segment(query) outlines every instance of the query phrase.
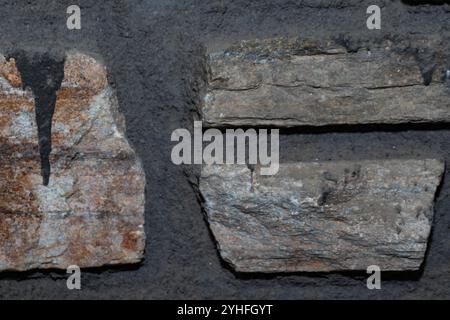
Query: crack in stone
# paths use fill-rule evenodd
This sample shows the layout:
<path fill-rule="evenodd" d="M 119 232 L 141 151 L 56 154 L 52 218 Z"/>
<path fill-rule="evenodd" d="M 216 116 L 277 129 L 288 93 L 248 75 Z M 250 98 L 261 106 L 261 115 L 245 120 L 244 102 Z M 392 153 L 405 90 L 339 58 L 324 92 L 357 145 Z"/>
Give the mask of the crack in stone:
<path fill-rule="evenodd" d="M 52 118 L 54 113 L 57 94 L 62 82 L 64 75 L 64 58 L 52 57 L 47 53 L 35 53 L 32 57 L 23 51 L 19 51 L 11 55 L 17 60 L 17 66 L 22 78 L 22 85 L 24 89 L 27 87 L 31 88 L 35 98 L 35 110 L 36 122 L 38 130 L 38 143 L 41 162 L 41 173 L 43 180 L 43 185 L 48 186 L 51 169 L 49 157 L 52 148 L 51 133 Z"/>

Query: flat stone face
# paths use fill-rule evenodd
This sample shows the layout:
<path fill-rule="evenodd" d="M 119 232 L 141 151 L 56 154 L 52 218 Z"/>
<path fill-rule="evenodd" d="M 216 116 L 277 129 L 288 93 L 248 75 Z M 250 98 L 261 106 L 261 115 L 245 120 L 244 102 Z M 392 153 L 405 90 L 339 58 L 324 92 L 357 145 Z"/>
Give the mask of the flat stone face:
<path fill-rule="evenodd" d="M 124 119 L 119 112 L 116 94 L 107 81 L 105 67 L 93 58 L 80 53 L 67 53 L 64 69 L 64 78 L 58 91 L 52 123 L 52 151 L 50 155 L 51 173 L 48 186 L 43 186 L 42 179 L 33 93 L 28 89 L 22 89 L 22 82 L 13 58 L 7 59 L 0 55 L 0 266 L 0 270 L 25 270 L 39 268 L 66 268 L 70 265 L 88 267 L 139 262 L 143 256 L 145 241 L 144 229 L 145 177 L 141 163 L 125 137 Z"/>
<path fill-rule="evenodd" d="M 245 126 L 270 125 L 279 127 L 385 123 L 389 124 L 415 122 L 446 122 L 450 120 L 450 89 L 445 82 L 445 74 L 449 63 L 437 53 L 431 66 L 421 66 L 419 50 L 415 50 L 396 47 L 390 42 L 371 48 L 361 48 L 354 52 L 349 52 L 345 47 L 334 42 L 317 42 L 281 39 L 270 39 L 259 41 L 244 41 L 226 50 L 209 54 L 208 59 L 208 88 L 201 110 L 205 126 Z M 431 51 L 433 44 L 418 43 L 416 45 Z"/>
<path fill-rule="evenodd" d="M 398 160 L 374 161 L 357 161 L 295 163 L 281 164 L 279 172 L 273 176 L 260 176 L 258 166 L 253 172 L 246 165 L 219 165 L 203 166 L 200 181 L 200 191 L 204 199 L 204 207 L 210 227 L 217 242 L 221 256 L 238 272 L 318 272 L 352 270 L 365 270 L 370 265 L 377 265 L 384 271 L 417 270 L 423 261 L 433 217 L 433 201 L 444 170 L 443 162 L 436 160 Z"/>

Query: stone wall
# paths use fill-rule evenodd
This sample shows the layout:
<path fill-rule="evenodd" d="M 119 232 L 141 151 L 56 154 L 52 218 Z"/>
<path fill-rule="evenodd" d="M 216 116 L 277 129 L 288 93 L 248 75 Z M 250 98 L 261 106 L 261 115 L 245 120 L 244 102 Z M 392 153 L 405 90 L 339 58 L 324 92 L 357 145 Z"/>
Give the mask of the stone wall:
<path fill-rule="evenodd" d="M 444 170 L 444 162 L 434 159 L 404 159 L 400 160 L 301 162 L 281 164 L 279 172 L 271 176 L 262 175 L 258 166 L 252 168 L 245 165 L 225 164 L 203 165 L 200 181 L 200 188 L 208 221 L 223 259 L 230 263 L 237 272 L 311 272 L 365 270 L 373 264 L 385 271 L 418 270 L 423 262 L 434 214 L 434 198 Z M 400 42 L 387 41 L 369 47 L 359 46 L 351 50 L 335 40 L 321 41 L 278 38 L 240 42 L 223 51 L 209 53 L 207 61 L 208 78 L 206 93 L 200 111 L 205 125 L 212 127 L 258 127 L 297 128 L 303 126 L 324 127 L 323 131 L 333 131 L 333 125 L 397 124 L 447 122 L 450 115 L 450 88 L 447 83 L 448 65 L 442 39 L 412 40 Z M 420 52 L 434 52 L 426 68 L 420 61 Z M 279 153 L 290 153 L 290 149 L 282 149 Z"/>
<path fill-rule="evenodd" d="M 434 5 L 415 5 L 410 1 L 376 1 L 382 9 L 382 30 L 368 30 L 365 26 L 367 7 L 375 2 L 362 0 L 336 1 L 245 0 L 223 1 L 188 0 L 182 1 L 107 1 L 81 0 L 82 30 L 68 30 L 66 26 L 66 9 L 73 1 L 0 1 L 0 52 L 9 57 L 20 50 L 39 54 L 46 52 L 62 59 L 66 53 L 75 50 L 94 58 L 107 68 L 107 81 L 116 94 L 119 108 L 125 119 L 127 139 L 141 161 L 146 178 L 145 193 L 145 252 L 139 265 L 109 266 L 82 270 L 82 290 L 68 290 L 66 286 L 67 275 L 64 270 L 35 270 L 24 272 L 1 272 L 0 277 L 0 298 L 117 298 L 159 299 L 172 298 L 314 299 L 319 298 L 450 298 L 450 242 L 448 236 L 450 221 L 450 187 L 446 168 L 434 200 L 434 214 L 424 259 L 420 254 L 426 240 L 405 236 L 408 244 L 416 244 L 418 249 L 403 258 L 414 268 L 422 261 L 419 271 L 383 272 L 381 290 L 368 290 L 366 284 L 367 274 L 363 271 L 273 273 L 237 272 L 218 255 L 215 237 L 210 231 L 197 195 L 196 183 L 202 172 L 199 166 L 182 167 L 173 165 L 170 160 L 171 149 L 170 136 L 176 128 L 193 128 L 193 119 L 206 94 L 203 90 L 208 75 L 206 59 L 210 53 L 220 52 L 243 40 L 272 39 L 281 37 L 319 41 L 336 40 L 347 49 L 341 56 L 364 58 L 365 51 L 358 52 L 357 48 L 370 48 L 376 58 L 384 59 L 382 44 L 389 40 L 396 45 L 413 37 L 427 40 L 442 39 L 439 49 L 444 57 L 448 52 L 450 28 L 448 4 Z M 427 121 L 419 123 L 365 124 L 316 126 L 291 124 L 280 130 L 280 139 L 281 163 L 300 168 L 305 164 L 362 163 L 383 163 L 387 168 L 400 160 L 423 173 L 424 181 L 436 181 L 439 170 L 424 170 L 428 158 L 438 169 L 450 160 L 450 132 L 448 123 Z M 413 87 L 382 89 L 386 91 L 416 88 L 424 92 L 434 62 L 440 56 L 426 50 L 411 52 L 393 51 L 390 57 L 400 54 L 405 68 L 402 75 Z M 337 206 L 334 195 L 349 193 L 345 187 L 345 173 L 336 177 L 337 168 L 333 168 L 334 175 L 325 174 L 324 186 L 330 189 L 329 196 L 322 197 L 320 203 Z M 429 227 L 429 211 L 424 207 L 420 216 L 406 214 L 405 231 L 412 226 Z M 432 103 L 432 114 L 412 114 L 413 119 L 439 116 L 438 104 Z M 36 182 L 43 182 L 38 162 L 35 174 Z M 404 101 L 411 108 L 421 111 L 411 100 Z M 9 82 L 17 82 L 16 74 L 11 74 Z M 433 201 L 421 198 L 416 200 L 428 204 Z M 424 191 L 425 183 L 419 182 L 418 188 Z M 316 197 L 322 193 L 305 190 Z M 389 235 L 396 235 L 393 228 L 387 230 Z M 358 185 L 357 181 L 351 180 L 348 186 Z M 358 93 L 363 93 L 368 89 L 361 86 Z M 409 176 L 405 173 L 402 177 L 406 183 Z M 431 190 L 421 194 L 431 197 Z M 244 167 L 242 177 L 249 175 Z M 388 212 L 386 224 L 393 214 Z M 24 104 L 30 96 L 24 95 Z M 415 189 L 409 188 L 406 196 Z"/>

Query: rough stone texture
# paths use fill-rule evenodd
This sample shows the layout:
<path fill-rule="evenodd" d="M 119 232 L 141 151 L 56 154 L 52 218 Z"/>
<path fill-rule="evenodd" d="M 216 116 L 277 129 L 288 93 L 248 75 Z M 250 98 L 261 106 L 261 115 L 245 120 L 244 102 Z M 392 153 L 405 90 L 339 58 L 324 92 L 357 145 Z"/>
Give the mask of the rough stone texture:
<path fill-rule="evenodd" d="M 125 299 L 334 299 L 450 299 L 450 240 L 448 227 L 450 223 L 450 181 L 446 175 L 435 206 L 436 212 L 423 273 L 382 274 L 382 290 L 367 290 L 365 273 L 336 273 L 319 275 L 300 273 L 278 276 L 255 274 L 237 275 L 224 266 L 206 224 L 194 191 L 179 166 L 174 166 L 169 159 L 173 145 L 167 142 L 175 128 L 192 128 L 192 101 L 197 101 L 196 82 L 203 77 L 203 46 L 216 51 L 239 39 L 264 38 L 287 34 L 317 39 L 343 34 L 351 44 L 359 38 L 369 44 L 388 37 L 399 39 L 415 34 L 430 37 L 437 35 L 450 38 L 450 6 L 408 6 L 400 1 L 322 0 L 295 1 L 289 0 L 262 0 L 206 1 L 202 0 L 108 1 L 82 0 L 82 30 L 67 30 L 65 11 L 72 1 L 0 1 L 2 5 L 0 12 L 0 52 L 13 52 L 18 49 L 66 50 L 75 48 L 84 52 L 94 52 L 105 59 L 110 81 L 115 85 L 121 110 L 127 121 L 127 136 L 143 163 L 148 181 L 146 188 L 146 218 L 145 229 L 147 236 L 145 262 L 138 268 L 119 267 L 87 270 L 82 275 L 82 290 L 67 290 L 65 271 L 44 271 L 0 274 L 0 299 Z M 309 134 L 304 130 L 285 135 L 281 129 L 280 145 L 282 161 L 323 161 L 402 158 L 435 158 L 450 161 L 450 130 L 442 125 L 438 131 L 431 125 L 419 130 L 380 132 L 352 132 Z M 367 6 L 378 3 L 382 6 L 382 31 L 369 30 L 365 27 Z M 324 308 L 315 308 L 314 312 L 319 313 Z"/>
<path fill-rule="evenodd" d="M 43 186 L 42 181 L 33 94 L 29 89 L 23 90 L 21 86 L 22 82 L 13 58 L 7 59 L 0 55 L 0 265 L 0 270 L 25 270 L 39 268 L 65 268 L 70 265 L 85 267 L 139 262 L 143 256 L 145 237 L 143 226 L 145 176 L 140 162 L 125 137 L 124 118 L 119 114 L 115 91 L 108 85 L 105 67 L 91 57 L 77 52 L 67 54 L 64 69 L 64 78 L 58 92 L 52 124 L 52 137 L 53 149 L 50 155 L 51 173 L 49 186 Z"/>
<path fill-rule="evenodd" d="M 316 162 L 281 164 L 279 174 L 272 176 L 263 176 L 244 165 L 215 165 L 203 167 L 200 183 L 200 190 L 205 200 L 204 205 L 211 229 L 217 241 L 221 256 L 240 272 L 272 272 L 365 270 L 370 265 L 377 265 L 384 271 L 417 270 L 422 263 L 433 218 L 433 200 L 445 166 L 442 161 L 434 160 L 403 160 L 367 161 Z"/>
<path fill-rule="evenodd" d="M 442 41 L 428 39 L 405 43 L 396 43 L 389 41 L 367 47 L 349 48 L 338 41 L 317 41 L 280 38 L 256 41 L 243 41 L 223 51 L 210 53 L 208 57 L 208 87 L 201 111 L 206 125 L 213 126 L 233 125 L 238 126 L 273 125 L 282 127 L 380 123 L 389 124 L 415 122 L 448 122 L 450 118 L 450 89 L 446 82 L 445 75 L 450 62 L 445 59 L 445 53 L 441 52 L 446 46 Z M 430 51 L 436 47 L 436 52 L 429 60 L 427 65 L 423 65 L 423 51 L 411 49 L 411 46 L 423 47 Z"/>

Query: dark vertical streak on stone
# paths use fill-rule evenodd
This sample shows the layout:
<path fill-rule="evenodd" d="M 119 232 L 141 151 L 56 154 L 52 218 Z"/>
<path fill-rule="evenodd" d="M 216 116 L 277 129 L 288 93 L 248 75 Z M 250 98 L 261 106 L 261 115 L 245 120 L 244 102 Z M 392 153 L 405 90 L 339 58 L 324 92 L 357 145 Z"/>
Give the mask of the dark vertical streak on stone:
<path fill-rule="evenodd" d="M 21 51 L 11 55 L 17 59 L 17 66 L 22 78 L 23 88 L 30 87 L 35 97 L 35 112 L 38 131 L 38 142 L 41 161 L 41 172 L 43 180 L 43 185 L 48 186 L 50 175 L 51 170 L 49 156 L 51 152 L 52 145 L 51 140 L 51 129 L 52 119 L 55 107 L 56 98 L 56 94 L 60 87 L 64 74 L 64 58 L 51 57 L 48 53 L 37 53 L 32 56 Z"/>

